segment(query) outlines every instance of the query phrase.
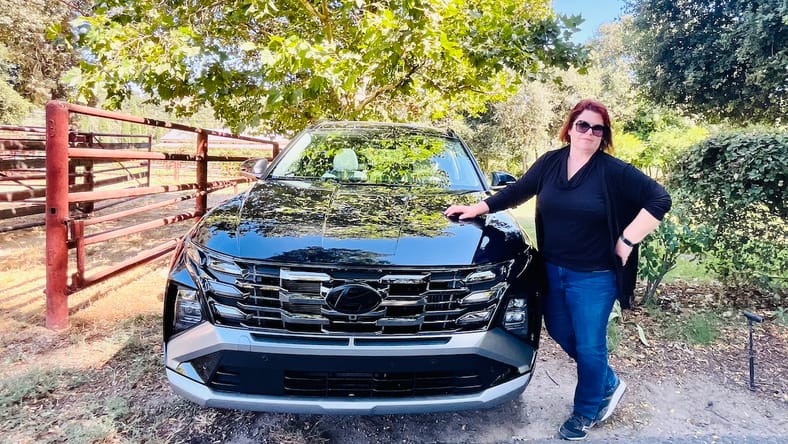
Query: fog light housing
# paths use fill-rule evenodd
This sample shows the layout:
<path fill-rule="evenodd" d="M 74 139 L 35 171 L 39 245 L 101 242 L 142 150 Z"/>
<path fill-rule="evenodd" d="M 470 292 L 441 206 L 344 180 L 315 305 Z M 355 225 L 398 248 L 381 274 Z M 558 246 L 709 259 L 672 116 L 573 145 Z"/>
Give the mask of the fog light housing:
<path fill-rule="evenodd" d="M 202 308 L 197 296 L 197 291 L 195 290 L 182 287 L 178 287 L 175 297 L 174 306 L 174 314 L 173 333 L 178 333 L 194 326 L 202 322 L 203 318 Z"/>
<path fill-rule="evenodd" d="M 505 329 L 515 333 L 525 333 L 527 329 L 527 302 L 525 298 L 513 298 L 508 301 L 503 318 L 503 325 Z"/>
<path fill-rule="evenodd" d="M 525 322 L 525 312 L 521 311 L 509 311 L 505 313 L 505 324 L 508 326 L 512 326 L 521 324 Z"/>

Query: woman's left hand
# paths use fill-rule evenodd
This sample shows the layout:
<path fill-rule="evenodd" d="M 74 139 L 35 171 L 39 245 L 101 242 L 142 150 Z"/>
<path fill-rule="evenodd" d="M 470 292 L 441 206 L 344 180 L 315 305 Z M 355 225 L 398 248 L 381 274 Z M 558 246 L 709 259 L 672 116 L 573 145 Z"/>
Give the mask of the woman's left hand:
<path fill-rule="evenodd" d="M 616 244 L 615 251 L 616 249 L 616 254 L 621 260 L 623 266 L 625 266 L 632 251 L 633 247 L 627 245 L 620 239 L 618 239 Z"/>

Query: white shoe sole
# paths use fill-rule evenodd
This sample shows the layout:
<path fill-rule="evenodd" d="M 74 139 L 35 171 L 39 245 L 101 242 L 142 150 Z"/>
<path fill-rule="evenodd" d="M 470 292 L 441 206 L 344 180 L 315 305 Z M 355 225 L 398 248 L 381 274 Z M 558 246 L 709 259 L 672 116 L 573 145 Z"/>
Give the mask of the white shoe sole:
<path fill-rule="evenodd" d="M 620 380 L 619 385 L 613 394 L 607 409 L 605 413 L 602 417 L 597 420 L 599 422 L 604 421 L 610 417 L 623 396 L 624 392 L 625 392 L 627 387 L 626 383 L 622 380 Z"/>

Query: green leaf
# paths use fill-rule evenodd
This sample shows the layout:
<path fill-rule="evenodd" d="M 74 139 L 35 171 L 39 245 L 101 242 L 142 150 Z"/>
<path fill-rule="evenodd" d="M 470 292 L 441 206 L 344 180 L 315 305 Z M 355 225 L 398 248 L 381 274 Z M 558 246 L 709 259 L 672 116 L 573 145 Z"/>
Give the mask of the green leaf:
<path fill-rule="evenodd" d="M 424 120 L 434 117 L 477 113 L 487 108 L 487 102 L 503 100 L 515 91 L 513 73 L 526 77 L 547 74 L 551 68 L 586 64 L 585 50 L 563 35 L 566 25 L 549 14 L 549 0 L 502 0 L 475 2 L 472 7 L 460 7 L 455 2 L 395 0 L 374 3 L 359 1 L 326 3 L 330 20 L 321 20 L 301 3 L 281 0 L 211 2 L 204 0 L 178 3 L 177 7 L 163 8 L 154 0 L 128 0 L 100 10 L 104 15 L 84 19 L 90 23 L 90 34 L 78 40 L 82 50 L 91 54 L 92 69 L 83 71 L 82 85 L 101 84 L 115 104 L 123 101 L 128 84 L 138 85 L 144 93 L 176 107 L 181 103 L 202 103 L 213 107 L 222 117 L 239 125 L 260 121 L 260 131 L 279 131 L 291 133 L 320 118 Z M 122 76 L 113 75 L 120 68 Z"/>
<path fill-rule="evenodd" d="M 243 51 L 253 51 L 257 48 L 257 44 L 254 42 L 248 41 L 244 41 L 246 42 L 241 43 L 239 49 Z"/>
<path fill-rule="evenodd" d="M 646 338 L 645 332 L 641 325 L 637 324 L 635 324 L 638 334 L 639 339 L 644 346 L 649 347 L 650 345 Z"/>

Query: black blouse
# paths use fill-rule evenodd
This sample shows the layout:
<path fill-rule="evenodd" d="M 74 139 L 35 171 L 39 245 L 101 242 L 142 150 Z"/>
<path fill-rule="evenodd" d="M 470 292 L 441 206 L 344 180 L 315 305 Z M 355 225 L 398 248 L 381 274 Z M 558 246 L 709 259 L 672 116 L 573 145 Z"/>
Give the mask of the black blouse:
<path fill-rule="evenodd" d="M 662 186 L 633 166 L 599 150 L 570 180 L 566 180 L 566 163 L 569 153 L 569 146 L 560 149 L 548 152 L 539 158 L 520 179 L 485 200 L 491 212 L 512 208 L 537 195 L 536 220 L 537 245 L 547 260 L 562 265 L 582 271 L 611 265 L 616 273 L 621 308 L 629 308 L 633 296 L 636 278 L 638 253 L 636 245 L 625 268 L 616 258 L 615 247 L 618 236 L 643 208 L 660 221 L 673 205 L 670 196 Z M 575 236 L 574 243 L 580 238 L 590 238 L 570 246 L 560 239 L 562 235 Z M 602 213 L 598 208 L 601 191 Z M 578 202 L 584 198 L 589 198 L 588 202 Z M 568 232 L 574 228 L 575 234 Z"/>

